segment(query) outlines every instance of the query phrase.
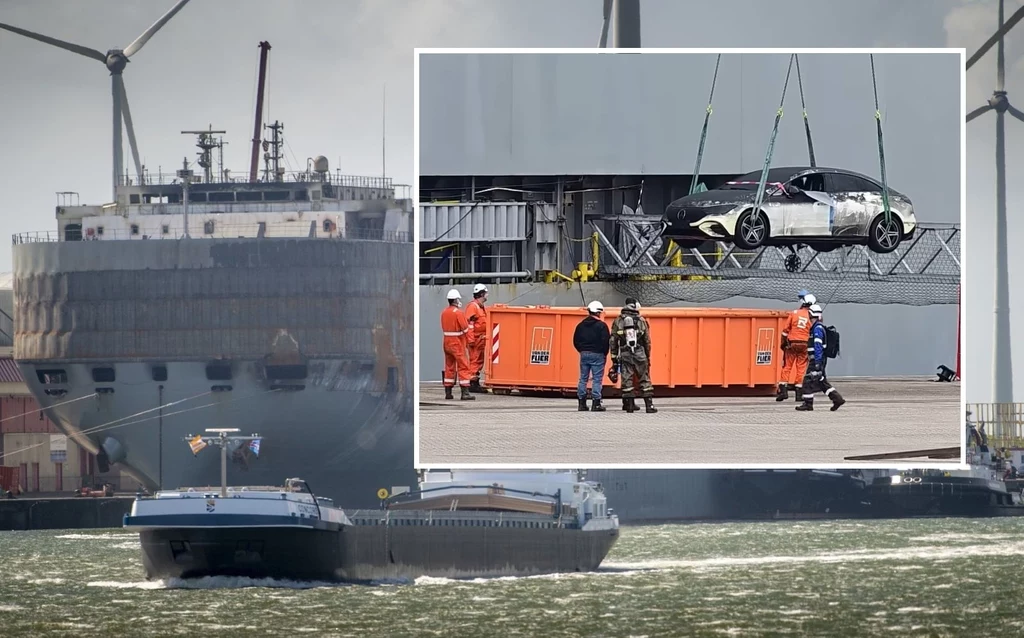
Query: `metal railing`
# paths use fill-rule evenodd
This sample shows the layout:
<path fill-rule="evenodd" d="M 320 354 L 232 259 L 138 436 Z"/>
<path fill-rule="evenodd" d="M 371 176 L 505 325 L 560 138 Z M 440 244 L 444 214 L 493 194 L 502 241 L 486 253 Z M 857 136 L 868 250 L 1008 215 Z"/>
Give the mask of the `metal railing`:
<path fill-rule="evenodd" d="M 362 228 L 347 228 L 327 232 L 315 221 L 239 224 L 213 224 L 212 233 L 207 233 L 203 222 L 197 220 L 194 225 L 190 223 L 190 239 L 218 239 L 257 238 L 261 239 L 302 238 L 379 241 L 397 243 L 412 243 L 412 232 Z M 105 228 L 102 234 L 86 235 L 79 240 L 65 240 L 58 231 L 32 231 L 15 234 L 12 239 L 14 245 L 68 241 L 180 240 L 185 238 L 183 229 L 178 228 L 168 229 L 168 233 L 146 234 L 141 230 Z"/>
<path fill-rule="evenodd" d="M 972 423 L 979 428 L 983 425 L 990 446 L 997 448 L 1024 448 L 1024 403 L 967 403 L 967 409 L 972 413 L 970 418 Z"/>
<path fill-rule="evenodd" d="M 255 183 L 261 184 L 290 183 L 326 183 L 345 188 L 392 189 L 395 185 L 392 178 L 350 175 L 344 174 L 337 170 L 321 174 L 311 171 L 286 171 L 281 174 L 279 179 L 265 180 L 260 176 Z M 122 175 L 118 181 L 121 186 L 169 185 L 180 184 L 181 180 L 174 171 L 166 173 L 159 170 L 155 172 L 145 171 L 140 182 L 134 175 Z M 205 181 L 201 172 L 196 172 L 190 181 L 194 184 L 208 183 L 213 184 L 249 184 L 248 171 L 233 171 L 228 169 L 221 175 L 214 174 L 210 182 Z M 409 189 L 407 185 L 399 185 Z"/>
<path fill-rule="evenodd" d="M 136 492 L 140 485 L 138 481 L 126 476 L 103 478 L 92 475 L 66 474 L 59 478 L 54 474 L 34 476 L 31 468 L 28 468 L 27 483 L 20 473 L 16 474 L 14 483 L 11 487 L 15 495 L 23 495 L 36 495 L 47 494 L 57 496 L 73 496 L 80 488 L 85 487 L 100 489 L 105 484 L 111 484 L 115 492 Z"/>

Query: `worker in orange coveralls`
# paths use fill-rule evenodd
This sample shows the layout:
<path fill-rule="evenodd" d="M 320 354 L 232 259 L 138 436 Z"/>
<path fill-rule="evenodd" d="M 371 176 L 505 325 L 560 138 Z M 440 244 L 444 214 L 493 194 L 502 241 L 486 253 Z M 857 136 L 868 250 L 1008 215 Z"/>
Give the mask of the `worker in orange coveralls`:
<path fill-rule="evenodd" d="M 776 398 L 779 402 L 787 400 L 789 388 L 794 388 L 797 402 L 802 401 L 802 384 L 808 362 L 808 353 L 807 346 L 811 324 L 809 307 L 816 302 L 816 298 L 805 290 L 800 290 L 799 297 L 801 304 L 800 308 L 792 312 L 788 318 L 781 335 L 781 346 L 784 352 L 784 367 Z"/>
<path fill-rule="evenodd" d="M 445 360 L 445 366 L 443 374 L 443 382 L 445 390 L 445 399 L 453 399 L 453 388 L 457 377 L 461 390 L 461 400 L 475 400 L 474 396 L 469 392 L 470 376 L 470 366 L 467 354 L 467 335 L 470 330 L 467 320 L 461 308 L 461 295 L 457 289 L 451 289 L 447 295 L 449 306 L 442 311 L 440 320 L 443 339 L 443 349 Z"/>
<path fill-rule="evenodd" d="M 473 293 L 473 299 L 467 306 L 465 315 L 469 325 L 468 342 L 470 370 L 470 380 L 469 391 L 474 392 L 484 392 L 481 382 L 481 375 L 485 361 L 485 351 L 487 336 L 487 314 L 484 305 L 487 299 L 488 289 L 484 284 L 479 283 L 474 286 Z"/>

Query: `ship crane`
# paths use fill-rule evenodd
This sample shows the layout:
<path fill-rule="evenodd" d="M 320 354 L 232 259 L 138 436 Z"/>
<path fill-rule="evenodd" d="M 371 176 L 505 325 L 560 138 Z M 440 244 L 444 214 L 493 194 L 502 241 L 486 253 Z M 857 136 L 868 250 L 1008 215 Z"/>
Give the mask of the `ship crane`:
<path fill-rule="evenodd" d="M 127 131 L 131 151 L 135 166 L 138 183 L 144 183 L 144 175 L 136 140 L 122 74 L 130 59 L 190 0 L 179 0 L 176 4 L 144 32 L 123 49 L 111 49 L 104 53 L 94 49 L 47 36 L 9 25 L 0 23 L 0 28 L 98 61 L 103 63 L 110 72 L 113 109 L 112 115 L 113 149 L 113 183 L 115 199 L 117 186 L 127 179 L 123 167 L 123 154 L 122 125 Z"/>

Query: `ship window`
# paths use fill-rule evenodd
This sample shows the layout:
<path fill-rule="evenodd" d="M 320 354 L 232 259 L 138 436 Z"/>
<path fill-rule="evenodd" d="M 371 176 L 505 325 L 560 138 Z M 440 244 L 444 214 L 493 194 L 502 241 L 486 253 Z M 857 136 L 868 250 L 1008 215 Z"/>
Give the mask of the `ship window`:
<path fill-rule="evenodd" d="M 168 380 L 168 374 L 166 365 L 156 365 L 152 367 L 152 377 L 153 381 L 161 382 Z"/>
<path fill-rule="evenodd" d="M 215 192 L 209 193 L 208 197 L 208 201 L 213 202 L 230 202 L 234 201 L 234 192 L 229 191 L 227 192 Z"/>
<path fill-rule="evenodd" d="M 289 200 L 291 193 L 288 191 L 268 191 L 263 193 L 264 201 L 285 201 Z"/>
<path fill-rule="evenodd" d="M 101 236 L 104 234 L 104 227 L 102 226 L 97 226 L 96 233 Z"/>
<path fill-rule="evenodd" d="M 231 380 L 232 378 L 231 366 L 227 364 L 211 364 L 206 366 L 206 376 L 208 380 Z"/>
<path fill-rule="evenodd" d="M 132 224 L 130 228 L 131 235 L 138 235 L 139 233 L 139 226 L 136 224 Z"/>
<path fill-rule="evenodd" d="M 263 201 L 263 191 L 240 191 L 236 193 L 236 201 L 243 202 L 248 202 Z"/>
<path fill-rule="evenodd" d="M 308 201 L 308 195 L 307 190 L 303 189 L 304 190 L 298 190 L 294 192 L 294 201 Z"/>
<path fill-rule="evenodd" d="M 194 192 L 190 192 L 189 195 L 190 201 L 195 202 L 207 202 L 207 193 Z"/>
<path fill-rule="evenodd" d="M 65 233 L 65 241 L 80 241 L 82 238 L 82 228 L 80 224 L 68 224 L 65 228 L 64 235 Z"/>
<path fill-rule="evenodd" d="M 45 370 L 37 370 L 36 374 L 40 383 L 44 384 L 63 384 L 67 383 L 67 375 L 65 370 L 61 369 L 49 369 Z"/>
<path fill-rule="evenodd" d="M 306 365 L 298 364 L 300 365 L 269 365 L 265 366 L 266 375 L 268 379 L 281 380 L 298 380 L 305 379 L 309 373 Z"/>
<path fill-rule="evenodd" d="M 162 234 L 166 235 L 169 234 L 170 230 L 169 229 L 169 225 L 165 225 L 167 224 L 161 226 L 161 230 Z"/>
<path fill-rule="evenodd" d="M 114 368 L 110 367 L 104 367 L 100 368 L 92 368 L 92 377 L 94 382 L 101 383 L 107 383 L 114 382 L 116 377 Z"/>
<path fill-rule="evenodd" d="M 139 194 L 130 194 L 129 196 L 129 200 L 130 204 L 139 204 L 141 203 L 141 199 Z"/>
<path fill-rule="evenodd" d="M 212 235 L 214 232 L 215 225 L 213 220 L 208 220 L 204 222 L 204 234 Z"/>

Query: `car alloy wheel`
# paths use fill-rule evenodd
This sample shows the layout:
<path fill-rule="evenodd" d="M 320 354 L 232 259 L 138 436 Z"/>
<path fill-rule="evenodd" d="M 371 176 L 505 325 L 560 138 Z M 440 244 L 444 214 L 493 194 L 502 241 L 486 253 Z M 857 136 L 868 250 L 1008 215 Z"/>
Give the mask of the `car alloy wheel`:
<path fill-rule="evenodd" d="M 766 223 L 763 215 L 758 213 L 749 213 L 743 220 L 740 225 L 740 234 L 743 241 L 746 245 L 756 246 L 760 245 L 763 241 L 766 230 Z"/>
<path fill-rule="evenodd" d="M 878 246 L 887 251 L 891 251 L 897 247 L 900 241 L 900 220 L 894 216 L 887 220 L 883 217 L 875 227 L 875 240 Z"/>

